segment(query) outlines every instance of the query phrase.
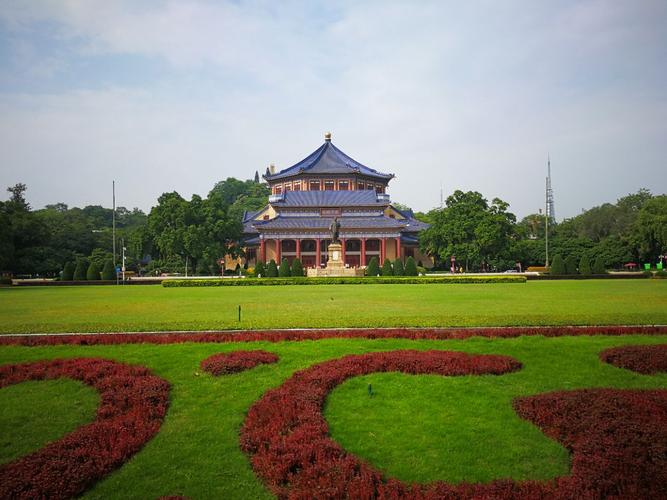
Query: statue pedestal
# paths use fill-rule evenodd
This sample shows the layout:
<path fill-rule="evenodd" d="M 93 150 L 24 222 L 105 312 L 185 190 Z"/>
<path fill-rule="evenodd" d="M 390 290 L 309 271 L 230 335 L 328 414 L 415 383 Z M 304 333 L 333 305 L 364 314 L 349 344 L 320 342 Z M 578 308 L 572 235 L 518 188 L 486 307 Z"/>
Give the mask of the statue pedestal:
<path fill-rule="evenodd" d="M 328 260 L 325 268 L 315 268 L 307 270 L 307 277 L 330 277 L 349 276 L 351 277 L 364 275 L 364 270 L 357 268 L 346 268 L 343 260 L 342 259 L 342 245 L 339 243 L 331 243 L 328 247 Z"/>

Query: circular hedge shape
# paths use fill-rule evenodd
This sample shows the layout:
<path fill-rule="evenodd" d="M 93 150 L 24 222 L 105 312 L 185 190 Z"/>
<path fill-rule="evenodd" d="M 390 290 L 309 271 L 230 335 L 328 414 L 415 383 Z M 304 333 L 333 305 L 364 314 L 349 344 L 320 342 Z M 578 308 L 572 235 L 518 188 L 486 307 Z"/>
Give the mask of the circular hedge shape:
<path fill-rule="evenodd" d="M 661 372 L 667 372 L 667 343 L 660 345 L 624 346 L 608 349 L 601 352 L 600 357 L 602 361 L 617 367 L 623 368 L 643 374 L 653 374 Z"/>
<path fill-rule="evenodd" d="M 203 360 L 200 364 L 200 368 L 204 371 L 208 372 L 215 376 L 223 375 L 241 372 L 255 367 L 261 364 L 270 364 L 275 363 L 280 359 L 276 354 L 260 350 L 255 350 L 251 351 L 236 351 L 228 353 L 221 353 L 213 355 Z"/>
<path fill-rule="evenodd" d="M 411 374 L 467 375 L 502 374 L 521 369 L 521 363 L 507 356 L 481 355 L 440 351 L 391 351 L 349 356 L 325 362 L 296 373 L 281 386 L 268 392 L 250 409 L 241 433 L 241 447 L 251 458 L 252 467 L 274 494 L 281 498 L 413 498 L 417 499 L 454 498 L 601 498 L 610 496 L 655 498 L 667 496 L 667 390 L 645 391 L 602 389 L 557 392 L 514 400 L 514 407 L 518 414 L 541 428 L 547 435 L 563 444 L 572 454 L 571 475 L 548 481 L 522 481 L 500 480 L 483 484 L 449 484 L 442 482 L 423 484 L 408 484 L 392 478 L 387 479 L 378 471 L 347 452 L 329 437 L 327 423 L 321 412 L 327 395 L 346 379 L 376 372 L 396 371 Z"/>
<path fill-rule="evenodd" d="M 0 498 L 69 498 L 80 494 L 98 480 L 123 464 L 158 432 L 168 407 L 170 388 L 168 382 L 152 374 L 147 368 L 127 365 L 109 360 L 94 358 L 66 359 L 0 366 L 0 388 L 30 380 L 45 380 L 65 377 L 80 381 L 96 389 L 100 395 L 100 403 L 95 421 L 86 425 L 32 453 L 12 462 L 0 466 Z"/>

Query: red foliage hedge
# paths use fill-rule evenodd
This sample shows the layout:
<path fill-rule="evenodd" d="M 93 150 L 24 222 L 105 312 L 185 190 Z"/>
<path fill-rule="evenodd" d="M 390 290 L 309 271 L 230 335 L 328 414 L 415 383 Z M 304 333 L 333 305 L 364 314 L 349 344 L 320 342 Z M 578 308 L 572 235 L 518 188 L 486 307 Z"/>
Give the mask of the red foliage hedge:
<path fill-rule="evenodd" d="M 606 335 L 610 336 L 631 335 L 667 335 L 667 326 L 557 326 L 555 327 L 508 327 L 421 329 L 400 328 L 390 329 L 343 329 L 228 331 L 199 333 L 191 332 L 83 334 L 67 334 L 45 335 L 36 334 L 16 335 L 0 335 L 0 345 L 40 346 L 69 344 L 74 345 L 101 345 L 146 343 L 151 344 L 166 344 L 192 342 L 203 343 L 221 343 L 267 341 L 272 342 L 314 340 L 330 338 L 358 338 L 373 339 L 396 338 L 419 340 L 432 340 L 465 339 L 473 337 L 510 338 L 528 335 L 540 335 L 546 337 Z"/>
<path fill-rule="evenodd" d="M 31 454 L 0 466 L 0 498 L 69 498 L 82 493 L 95 482 L 123 464 L 158 432 L 168 407 L 170 386 L 166 381 L 154 375 L 144 367 L 126 365 L 109 360 L 93 358 L 80 358 L 37 362 L 0 366 L 0 388 L 26 381 L 53 379 L 64 377 L 80 381 L 95 388 L 100 394 L 101 402 L 94 422 L 80 427 L 71 433 Z"/>
<path fill-rule="evenodd" d="M 620 368 L 623 368 L 644 374 L 653 374 L 661 372 L 667 372 L 667 344 L 661 345 L 627 346 L 612 348 L 605 350 L 600 353 L 601 360 Z"/>
<path fill-rule="evenodd" d="M 275 363 L 280 359 L 276 354 L 260 350 L 255 350 L 251 351 L 236 351 L 228 353 L 219 353 L 211 356 L 203 360 L 200 365 L 202 370 L 210 373 L 215 376 L 235 373 L 250 369 L 262 364 L 268 364 Z"/>
<path fill-rule="evenodd" d="M 411 498 L 420 499 L 463 498 L 593 498 L 614 497 L 637 498 L 667 498 L 667 391 L 639 391 L 602 389 L 559 392 L 517 399 L 514 404 L 519 415 L 541 427 L 546 434 L 562 443 L 572 454 L 572 475 L 549 481 L 524 481 L 499 480 L 486 484 L 451 484 L 436 482 L 424 485 L 383 478 L 381 473 L 347 452 L 328 436 L 328 426 L 322 414 L 324 401 L 331 390 L 348 378 L 379 371 L 397 371 L 414 374 L 427 373 L 446 375 L 482 374 L 501 374 L 520 369 L 520 363 L 509 357 L 436 351 L 394 351 L 348 356 L 319 364 L 299 372 L 278 388 L 270 391 L 251 407 L 241 433 L 241 448 L 250 455 L 253 469 L 279 498 Z"/>

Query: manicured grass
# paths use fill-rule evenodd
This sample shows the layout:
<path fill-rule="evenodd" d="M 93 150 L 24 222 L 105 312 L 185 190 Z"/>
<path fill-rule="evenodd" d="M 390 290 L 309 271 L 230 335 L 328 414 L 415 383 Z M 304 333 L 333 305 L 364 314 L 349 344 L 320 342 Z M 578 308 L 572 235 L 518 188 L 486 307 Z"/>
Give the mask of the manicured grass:
<path fill-rule="evenodd" d="M 514 397 L 555 390 L 589 387 L 642 388 L 667 388 L 667 374 L 642 375 L 601 363 L 597 353 L 611 346 L 667 343 L 667 336 L 577 337 L 544 338 L 538 336 L 507 339 L 472 338 L 467 340 L 421 341 L 392 339 L 374 340 L 329 339 L 317 341 L 272 343 L 79 346 L 28 347 L 6 346 L 0 347 L 0 364 L 66 357 L 102 357 L 146 366 L 171 383 L 171 404 L 160 433 L 127 463 L 84 495 L 89 498 L 156 498 L 162 495 L 179 494 L 194 498 L 271 498 L 255 475 L 239 446 L 239 430 L 249 406 L 268 389 L 279 385 L 297 370 L 347 354 L 400 349 L 437 349 L 509 355 L 524 363 L 520 372 L 494 377 L 449 377 L 378 374 L 352 379 L 335 390 L 324 409 L 335 439 L 348 449 L 389 474 L 408 480 L 488 480 L 499 477 L 542 478 L 562 474 L 567 470 L 567 457 L 559 445 L 544 437 L 538 429 L 518 418 L 509 405 Z M 229 376 L 214 377 L 200 371 L 198 363 L 212 354 L 242 349 L 261 349 L 278 354 L 279 362 Z M 47 409 L 62 399 L 62 391 L 47 391 L 42 400 Z M 371 382 L 377 395 L 369 399 L 366 385 Z M 22 405 L 25 399 L 17 399 L 11 405 Z"/>
<path fill-rule="evenodd" d="M 339 285 L 256 287 L 169 288 L 147 286 L 98 286 L 0 289 L 0 333 L 67 332 L 299 328 L 336 327 L 443 326 L 642 324 L 667 324 L 667 280 L 587 280 L 583 281 L 540 281 L 517 284 L 395 285 Z M 242 320 L 238 321 L 238 305 L 242 305 Z"/>
<path fill-rule="evenodd" d="M 99 400 L 97 392 L 80 382 L 68 379 L 25 382 L 0 389 L 0 464 L 12 461 L 28 453 L 32 452 L 72 431 L 78 427 L 93 420 Z"/>

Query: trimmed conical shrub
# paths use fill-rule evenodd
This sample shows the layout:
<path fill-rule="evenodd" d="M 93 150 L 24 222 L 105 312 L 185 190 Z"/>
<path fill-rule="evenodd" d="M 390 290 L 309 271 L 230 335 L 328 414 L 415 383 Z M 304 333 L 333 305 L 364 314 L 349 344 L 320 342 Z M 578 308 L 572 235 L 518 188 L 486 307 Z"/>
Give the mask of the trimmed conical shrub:
<path fill-rule="evenodd" d="M 604 261 L 601 256 L 598 256 L 595 260 L 593 266 L 593 274 L 599 275 L 607 273 L 606 268 Z"/>
<path fill-rule="evenodd" d="M 290 272 L 290 266 L 288 260 L 285 258 L 283 258 L 280 265 L 279 270 L 279 277 L 290 277 L 291 273 Z"/>
<path fill-rule="evenodd" d="M 550 266 L 549 271 L 551 275 L 562 275 L 566 274 L 565 263 L 559 253 L 553 259 Z"/>
<path fill-rule="evenodd" d="M 392 265 L 391 261 L 388 259 L 386 259 L 383 264 L 381 272 L 382 276 L 393 276 L 393 272 Z"/>
<path fill-rule="evenodd" d="M 301 277 L 304 275 L 304 271 L 303 266 L 300 260 L 301 259 L 295 258 L 292 263 L 290 271 L 291 271 L 291 276 L 294 277 Z"/>
<path fill-rule="evenodd" d="M 377 256 L 376 258 L 375 256 L 371 258 L 366 270 L 366 275 L 369 276 L 378 276 L 380 273 Z"/>
<path fill-rule="evenodd" d="M 402 262 L 399 258 L 394 261 L 393 268 L 393 275 L 396 276 L 403 276 L 404 274 L 404 267 Z"/>
<path fill-rule="evenodd" d="M 591 275 L 591 271 L 590 262 L 587 256 L 584 254 L 581 258 L 579 264 L 579 273 L 582 275 Z"/>
<path fill-rule="evenodd" d="M 266 277 L 266 270 L 265 266 L 263 262 L 260 261 L 256 263 L 255 270 L 254 272 L 256 277 Z"/>
<path fill-rule="evenodd" d="M 107 260 L 104 265 L 102 272 L 102 279 L 105 280 L 114 280 L 116 279 L 116 275 L 114 266 L 112 260 Z"/>
<path fill-rule="evenodd" d="M 418 274 L 417 266 L 413 257 L 409 256 L 406 260 L 404 276 L 417 276 Z"/>
<path fill-rule="evenodd" d="M 100 280 L 100 272 L 98 267 L 96 263 L 92 261 L 88 267 L 86 274 L 86 279 L 90 281 Z"/>
<path fill-rule="evenodd" d="M 73 263 L 68 261 L 65 265 L 63 269 L 62 278 L 63 281 L 69 281 L 73 280 L 74 273 L 75 269 L 75 267 Z"/>
<path fill-rule="evenodd" d="M 79 281 L 86 280 L 87 264 L 85 260 L 81 259 L 77 261 L 75 269 L 73 275 L 73 280 Z"/>
<path fill-rule="evenodd" d="M 573 255 L 569 255 L 565 260 L 565 268 L 566 274 L 571 275 L 576 275 L 577 273 L 577 260 L 575 256 Z"/>
<path fill-rule="evenodd" d="M 270 278 L 274 278 L 278 276 L 278 269 L 275 260 L 271 259 L 271 260 L 268 265 L 266 276 Z"/>

